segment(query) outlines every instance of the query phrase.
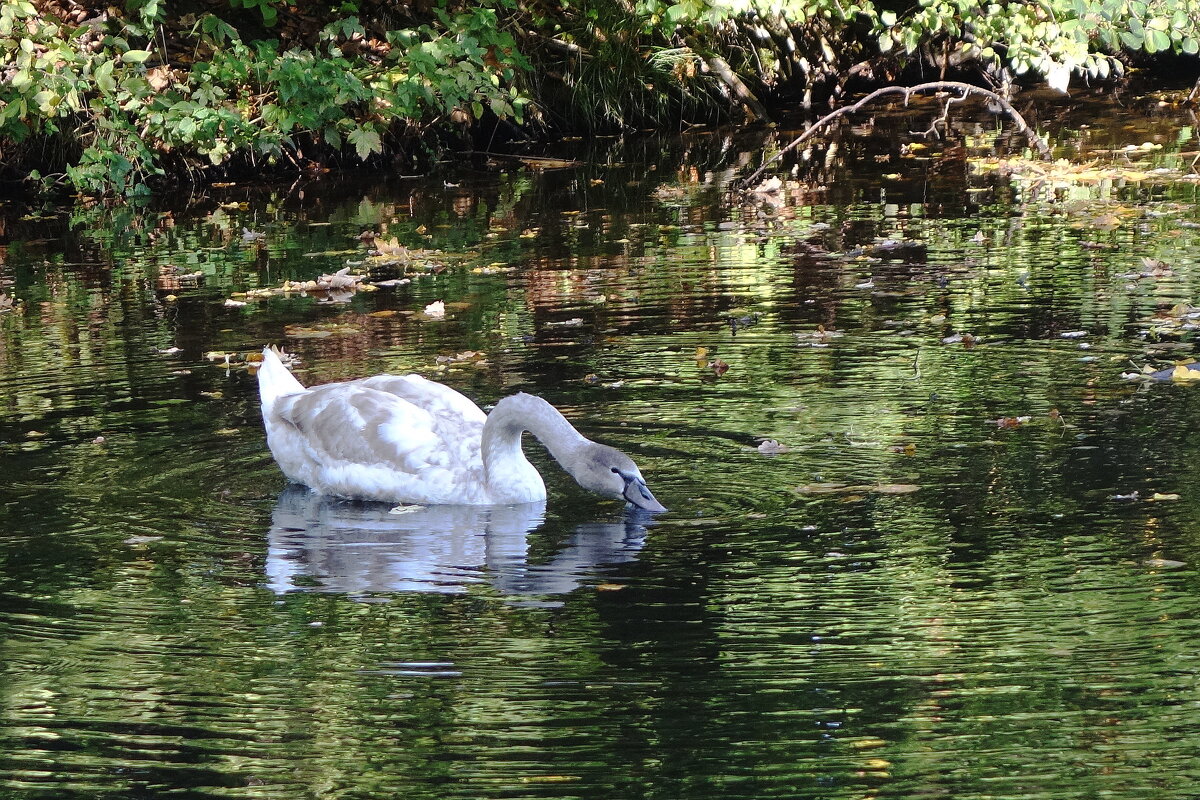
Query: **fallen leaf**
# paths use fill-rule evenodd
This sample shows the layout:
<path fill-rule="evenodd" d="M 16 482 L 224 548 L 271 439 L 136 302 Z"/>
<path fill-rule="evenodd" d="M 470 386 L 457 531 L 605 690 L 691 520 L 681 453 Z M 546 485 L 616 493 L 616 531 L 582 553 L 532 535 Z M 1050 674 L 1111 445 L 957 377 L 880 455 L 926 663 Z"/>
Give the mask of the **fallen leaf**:
<path fill-rule="evenodd" d="M 729 364 L 720 359 L 715 359 L 709 364 L 709 368 L 719 377 L 726 373 L 729 368 Z"/>
<path fill-rule="evenodd" d="M 1176 493 L 1163 493 L 1155 492 L 1148 500 L 1153 502 L 1168 501 L 1176 501 L 1181 499 L 1180 495 Z"/>
<path fill-rule="evenodd" d="M 423 310 L 425 315 L 432 319 L 441 319 L 445 317 L 445 303 L 442 301 L 436 301 L 428 305 Z"/>
<path fill-rule="evenodd" d="M 886 746 L 888 744 L 886 740 L 875 738 L 864 738 L 860 739 L 850 740 L 849 744 L 856 749 L 872 749 Z"/>
<path fill-rule="evenodd" d="M 765 454 L 776 454 L 788 452 L 790 448 L 773 439 L 766 439 L 759 444 L 757 448 L 758 452 Z"/>
<path fill-rule="evenodd" d="M 1200 381 L 1200 369 L 1193 369 L 1186 365 L 1177 365 L 1171 372 L 1171 378 L 1172 382 L 1181 383 L 1188 383 Z"/>
<path fill-rule="evenodd" d="M 873 488 L 875 492 L 883 494 L 905 494 L 919 491 L 921 486 L 913 484 L 882 484 Z"/>

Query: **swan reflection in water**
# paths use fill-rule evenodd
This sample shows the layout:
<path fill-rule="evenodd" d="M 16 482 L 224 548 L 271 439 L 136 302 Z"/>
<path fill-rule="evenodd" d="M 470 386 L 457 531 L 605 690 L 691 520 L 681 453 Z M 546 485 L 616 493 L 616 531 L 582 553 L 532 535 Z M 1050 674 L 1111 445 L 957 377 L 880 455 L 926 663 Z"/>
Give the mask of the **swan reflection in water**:
<path fill-rule="evenodd" d="M 556 595 L 570 592 L 602 571 L 603 566 L 632 562 L 643 545 L 651 514 L 629 509 L 623 522 L 579 524 L 554 556 L 537 564 L 529 563 L 527 535 L 545 521 L 545 501 L 506 506 L 418 506 L 395 515 L 388 504 L 337 499 L 318 495 L 300 485 L 289 485 L 278 498 L 269 534 L 266 570 L 269 588 L 277 593 L 312 591 L 358 595 L 404 591 L 450 593 L 465 592 L 470 585 L 487 582 L 504 595 Z"/>

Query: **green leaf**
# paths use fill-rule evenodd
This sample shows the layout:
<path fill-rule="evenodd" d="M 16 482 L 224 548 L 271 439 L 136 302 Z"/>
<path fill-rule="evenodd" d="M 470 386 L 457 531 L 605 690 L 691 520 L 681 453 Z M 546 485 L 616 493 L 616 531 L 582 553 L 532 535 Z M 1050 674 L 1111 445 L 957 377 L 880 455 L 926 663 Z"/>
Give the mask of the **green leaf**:
<path fill-rule="evenodd" d="M 93 77 L 96 84 L 100 90 L 106 93 L 113 93 L 116 89 L 116 83 L 112 76 L 115 64 L 111 59 L 104 62 L 96 69 Z"/>
<path fill-rule="evenodd" d="M 1181 46 L 1184 52 L 1193 55 L 1200 53 L 1200 41 L 1193 37 L 1184 37 Z"/>
<path fill-rule="evenodd" d="M 382 152 L 382 143 L 380 135 L 376 131 L 359 127 L 348 134 L 347 139 L 353 144 L 360 159 L 365 161 L 372 153 Z"/>
<path fill-rule="evenodd" d="M 125 63 L 144 63 L 152 53 L 147 50 L 129 50 L 121 54 L 121 60 Z"/>

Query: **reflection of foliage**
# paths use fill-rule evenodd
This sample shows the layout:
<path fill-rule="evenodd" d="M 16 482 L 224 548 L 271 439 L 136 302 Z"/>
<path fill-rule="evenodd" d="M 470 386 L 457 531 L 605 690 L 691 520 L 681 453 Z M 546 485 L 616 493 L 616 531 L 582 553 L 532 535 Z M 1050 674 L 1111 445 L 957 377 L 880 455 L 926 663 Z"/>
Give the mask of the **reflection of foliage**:
<path fill-rule="evenodd" d="M 0 316 L 4 649 L 3 738 L 13 764 L 0 780 L 9 793 L 68 787 L 102 798 L 173 789 L 270 796 L 562 796 L 762 797 L 775 793 L 858 799 L 886 784 L 895 795 L 918 795 L 935 779 L 952 797 L 1029 794 L 1011 764 L 1046 763 L 1040 773 L 1094 795 L 1132 785 L 1152 762 L 1160 789 L 1185 796 L 1193 770 L 1168 735 L 1191 725 L 1196 619 L 1193 587 L 1140 566 L 1146 556 L 1195 553 L 1194 515 L 1142 505 L 1115 510 L 1107 495 L 1137 489 L 1182 490 L 1195 481 L 1194 389 L 1146 395 L 1115 378 L 1128 357 L 1196 336 L 1181 324 L 1153 327 L 1161 342 L 1141 342 L 1142 320 L 1200 293 L 1194 187 L 1183 184 L 1077 184 L 1034 200 L 994 176 L 921 177 L 930 160 L 906 159 L 887 180 L 833 171 L 821 191 L 789 179 L 777 197 L 733 205 L 701 180 L 716 158 L 672 175 L 675 191 L 561 173 L 507 180 L 478 193 L 405 185 L 400 196 L 309 191 L 304 204 L 279 195 L 195 214 L 91 208 L 52 241 L 8 245 L 0 271 L 24 305 Z M 282 482 L 262 447 L 251 380 L 201 357 L 206 350 L 254 348 L 297 322 L 339 334 L 294 342 L 309 381 L 434 366 L 439 355 L 486 351 L 488 368 L 450 358 L 443 379 L 485 401 L 521 387 L 553 397 L 591 433 L 633 451 L 681 510 L 652 529 L 645 553 L 614 588 L 581 587 L 552 609 L 511 603 L 481 582 L 460 596 L 273 596 L 262 587 L 270 498 Z M 305 256 L 342 251 L 367 227 L 414 248 L 470 250 L 515 270 L 486 276 L 461 267 L 335 308 L 304 298 L 273 298 L 254 313 L 220 306 L 229 290 L 333 271 L 349 256 Z M 595 510 L 562 481 L 536 545 L 549 550 Z M 167 302 L 154 286 L 164 264 L 202 271 L 208 283 Z M 796 495 L 793 486 L 920 484 L 913 494 Z M 374 314 L 438 300 L 455 309 L 436 324 Z M 1082 771 L 1097 745 L 1134 756 Z M 695 363 L 699 347 L 731 365 L 721 377 Z M 764 457 L 754 437 L 777 437 L 789 451 Z M 1143 255 L 1172 265 L 1144 275 Z M 1020 427 L 994 423 L 1011 414 L 1031 417 Z M 921 241 L 925 247 L 884 247 L 879 241 Z"/>

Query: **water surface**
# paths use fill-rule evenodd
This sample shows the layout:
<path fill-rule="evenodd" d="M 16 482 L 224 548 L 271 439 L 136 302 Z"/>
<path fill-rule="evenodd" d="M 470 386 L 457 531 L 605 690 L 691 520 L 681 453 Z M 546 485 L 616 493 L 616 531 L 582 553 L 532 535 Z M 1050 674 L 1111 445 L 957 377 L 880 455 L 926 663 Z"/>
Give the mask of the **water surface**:
<path fill-rule="evenodd" d="M 768 143 L 701 131 L 669 142 L 600 144 L 571 169 L 503 173 L 465 161 L 426 181 L 379 177 L 286 187 L 205 189 L 180 206 L 7 212 L 0 289 L 20 302 L 0 315 L 0 739 L 0 793 L 9 797 L 816 798 L 1187 797 L 1200 774 L 1198 581 L 1196 387 L 1127 377 L 1193 355 L 1200 249 L 1200 207 L 1179 120 L 1126 113 L 1107 128 L 1066 129 L 1062 147 L 1142 174 L 1024 183 L 972 165 L 968 158 L 1016 150 L 987 115 L 965 117 L 942 144 L 907 133 L 927 125 L 888 114 L 784 165 L 781 193 L 733 195 L 725 184 Z M 485 405 L 519 389 L 546 396 L 590 436 L 632 453 L 670 514 L 638 517 L 573 485 L 534 444 L 527 447 L 551 490 L 546 505 L 389 514 L 387 506 L 317 499 L 286 486 L 265 449 L 248 356 L 270 342 L 286 346 L 307 383 L 413 370 L 445 382 Z M 245 294 L 347 267 L 376 279 L 410 281 L 345 297 Z M 408 266 L 373 261 L 363 231 L 405 250 Z"/>

